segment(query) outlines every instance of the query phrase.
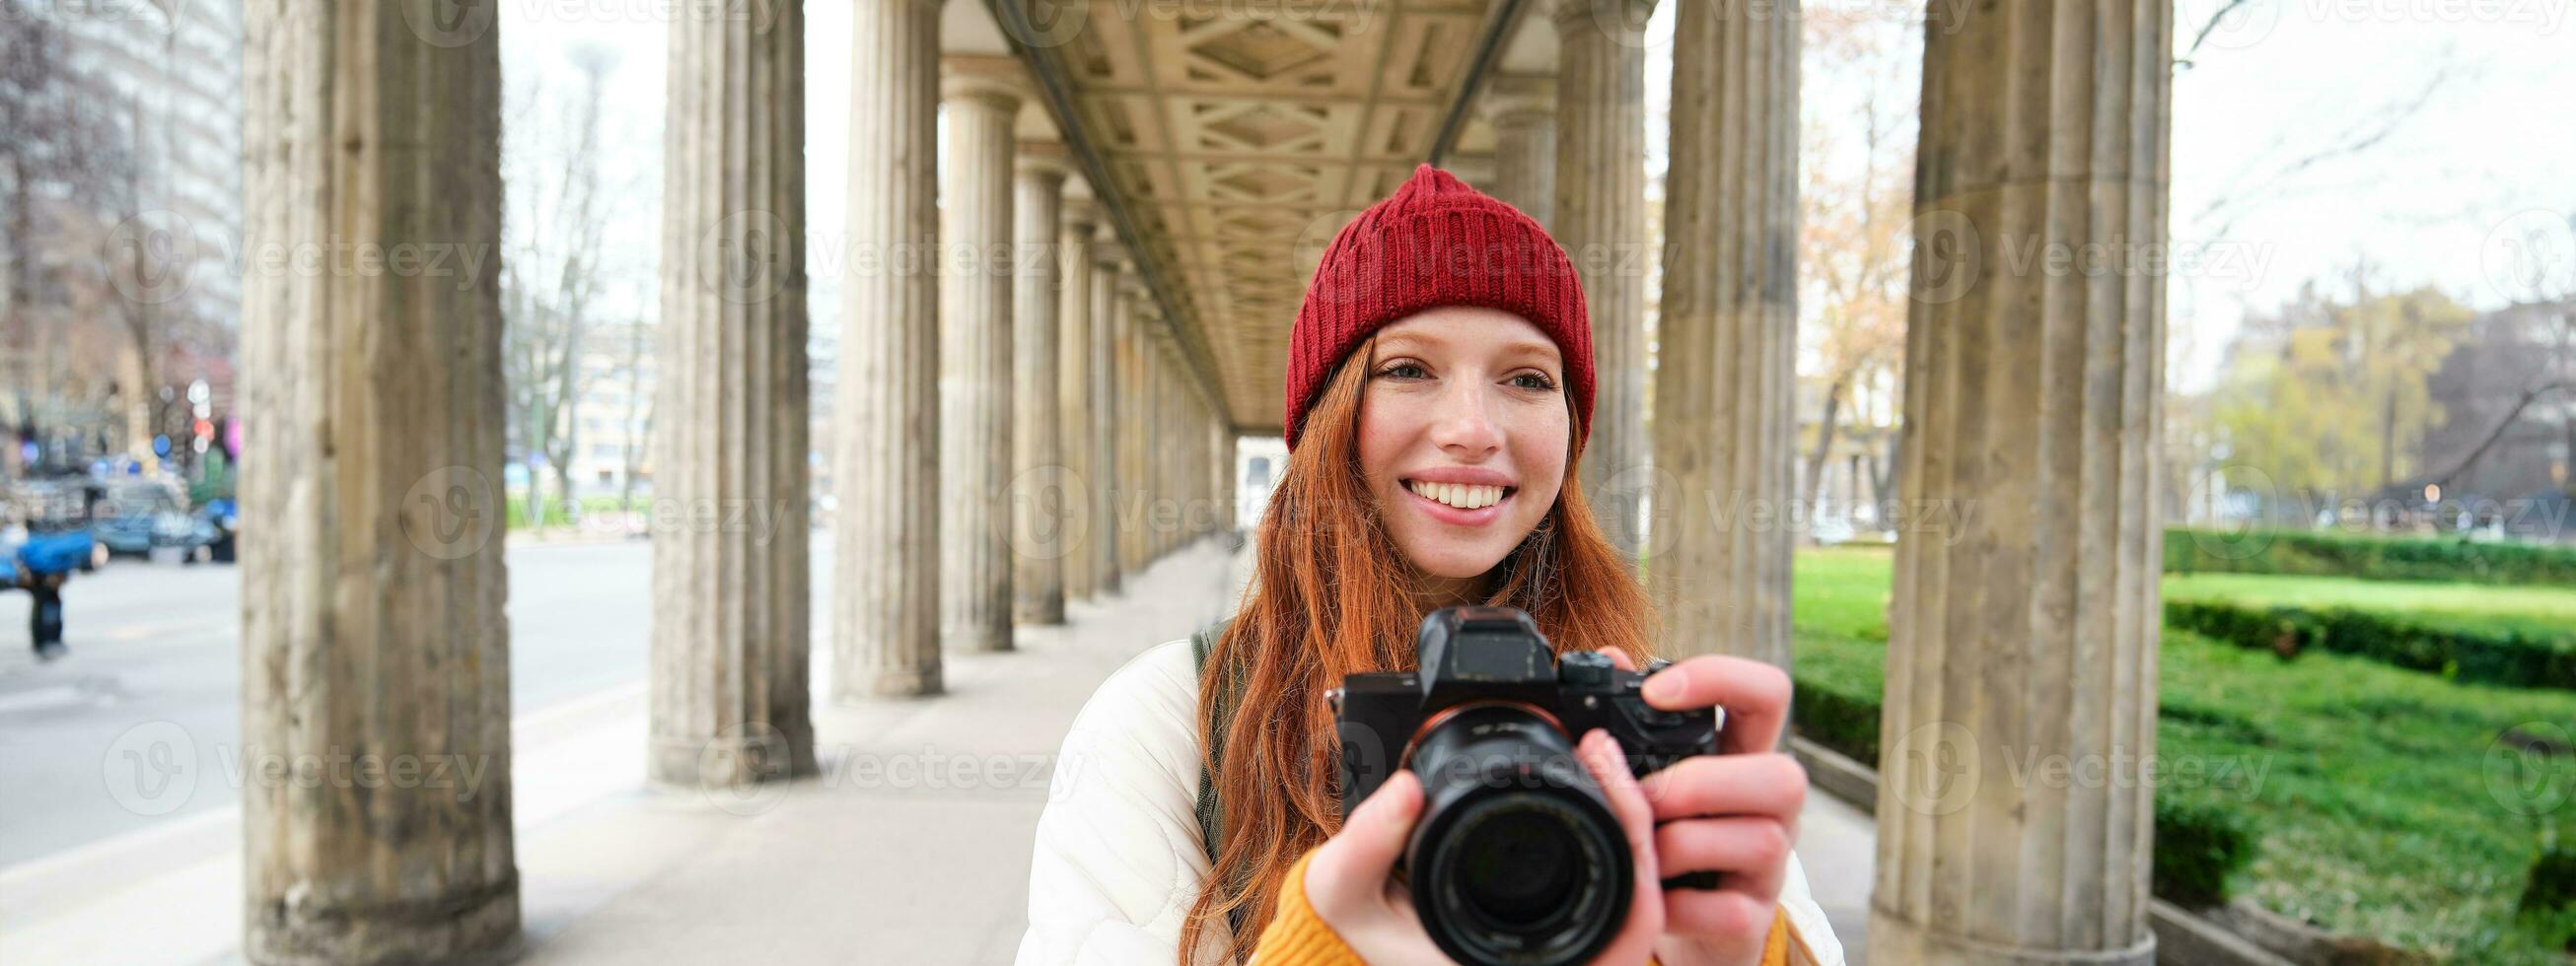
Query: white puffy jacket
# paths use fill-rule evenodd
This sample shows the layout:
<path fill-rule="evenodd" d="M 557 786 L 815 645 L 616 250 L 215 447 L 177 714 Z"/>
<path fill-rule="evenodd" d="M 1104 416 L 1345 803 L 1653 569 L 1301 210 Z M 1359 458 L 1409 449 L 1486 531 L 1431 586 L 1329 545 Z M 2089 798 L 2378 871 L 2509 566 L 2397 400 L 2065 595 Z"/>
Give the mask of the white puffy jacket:
<path fill-rule="evenodd" d="M 1136 657 L 1110 676 L 1086 703 L 1066 736 L 1036 832 L 1029 886 L 1028 929 L 1016 954 L 1019 966 L 1077 963 L 1159 966 L 1176 962 L 1183 922 L 1209 869 L 1195 810 L 1201 763 L 1196 729 L 1197 675 L 1190 642 L 1186 639 L 1160 645 Z M 1780 901 L 1794 931 L 1792 962 L 1841 966 L 1842 952 L 1793 855 Z M 1203 942 L 1201 962 L 1221 962 L 1227 939 L 1220 924 Z"/>

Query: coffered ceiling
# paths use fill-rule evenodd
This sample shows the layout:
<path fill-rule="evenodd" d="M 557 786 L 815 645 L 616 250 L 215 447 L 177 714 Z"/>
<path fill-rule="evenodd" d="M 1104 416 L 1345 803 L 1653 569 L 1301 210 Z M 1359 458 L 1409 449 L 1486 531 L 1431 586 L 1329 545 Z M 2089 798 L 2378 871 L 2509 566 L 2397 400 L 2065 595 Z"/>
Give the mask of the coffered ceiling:
<path fill-rule="evenodd" d="M 1079 26 L 1022 48 L 1022 56 L 1062 80 L 1076 126 L 1110 182 L 1103 194 L 1124 209 L 1142 257 L 1153 260 L 1178 325 L 1195 327 L 1235 423 L 1249 432 L 1281 423 L 1286 336 L 1321 248 L 1360 208 L 1392 191 L 1432 151 L 1435 139 L 1468 89 L 1479 50 L 1501 42 L 1497 0 L 1096 0 L 1078 12 Z"/>

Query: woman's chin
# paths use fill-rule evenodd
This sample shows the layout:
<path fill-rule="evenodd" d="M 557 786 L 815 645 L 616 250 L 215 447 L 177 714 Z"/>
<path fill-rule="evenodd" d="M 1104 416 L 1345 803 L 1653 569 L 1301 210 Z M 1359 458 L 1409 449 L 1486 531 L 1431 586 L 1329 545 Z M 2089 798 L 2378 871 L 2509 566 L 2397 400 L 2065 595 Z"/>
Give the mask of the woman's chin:
<path fill-rule="evenodd" d="M 1407 555 L 1426 576 L 1451 580 L 1468 580 L 1483 577 L 1501 560 L 1503 554 L 1497 553 L 1489 556 L 1477 553 L 1461 552 L 1461 548 L 1445 547 L 1438 552 L 1426 554 L 1407 551 Z"/>

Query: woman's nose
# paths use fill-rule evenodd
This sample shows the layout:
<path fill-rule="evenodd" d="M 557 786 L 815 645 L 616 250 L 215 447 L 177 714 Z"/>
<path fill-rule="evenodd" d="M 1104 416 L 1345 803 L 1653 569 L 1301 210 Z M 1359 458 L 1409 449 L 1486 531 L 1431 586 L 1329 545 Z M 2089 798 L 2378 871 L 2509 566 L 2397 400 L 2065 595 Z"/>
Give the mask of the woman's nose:
<path fill-rule="evenodd" d="M 1485 387 L 1477 383 L 1461 381 L 1443 394 L 1432 429 L 1432 441 L 1445 450 L 1463 456 L 1483 456 L 1499 449 L 1503 439 L 1501 430 L 1492 417 L 1489 395 Z"/>

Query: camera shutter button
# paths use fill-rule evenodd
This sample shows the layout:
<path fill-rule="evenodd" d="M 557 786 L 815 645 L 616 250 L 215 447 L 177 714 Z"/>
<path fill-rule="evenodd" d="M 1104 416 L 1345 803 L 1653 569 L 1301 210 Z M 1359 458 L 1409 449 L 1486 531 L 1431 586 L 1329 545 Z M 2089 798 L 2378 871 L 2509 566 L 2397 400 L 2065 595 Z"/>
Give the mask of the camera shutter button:
<path fill-rule="evenodd" d="M 1586 651 L 1577 651 L 1564 654 L 1559 663 L 1560 680 L 1564 685 L 1594 688 L 1608 688 L 1616 668 L 1610 656 L 1598 652 Z"/>

